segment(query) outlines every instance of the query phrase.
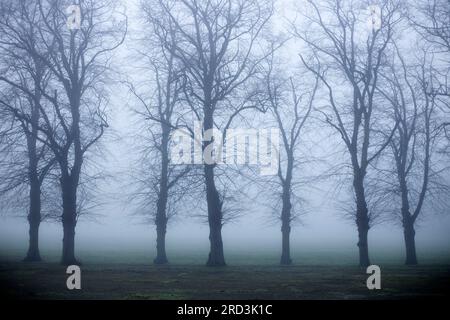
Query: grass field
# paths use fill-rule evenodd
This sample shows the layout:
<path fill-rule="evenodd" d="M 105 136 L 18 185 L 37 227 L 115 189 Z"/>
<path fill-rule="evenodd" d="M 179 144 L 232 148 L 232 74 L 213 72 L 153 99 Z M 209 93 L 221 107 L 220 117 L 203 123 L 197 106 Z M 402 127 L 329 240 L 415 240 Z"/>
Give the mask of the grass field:
<path fill-rule="evenodd" d="M 374 251 L 372 257 L 373 262 L 381 267 L 381 290 L 369 291 L 366 286 L 367 275 L 364 269 L 355 266 L 357 259 L 356 250 L 328 251 L 313 250 L 309 251 L 296 251 L 293 256 L 295 264 L 287 267 L 278 266 L 278 252 L 268 250 L 249 253 L 228 250 L 227 258 L 228 266 L 221 268 L 209 268 L 204 266 L 207 252 L 199 251 L 171 250 L 170 260 L 172 264 L 165 266 L 154 266 L 151 262 L 152 253 L 143 250 L 101 251 L 84 249 L 77 253 L 82 262 L 81 289 L 69 291 L 66 287 L 67 276 L 65 267 L 58 265 L 59 251 L 49 250 L 42 252 L 46 262 L 38 263 L 20 263 L 24 250 L 2 251 L 0 255 L 0 294 L 5 298 L 34 299 L 398 299 L 421 298 L 447 298 L 450 294 L 450 260 L 447 252 L 422 252 L 420 266 L 408 267 L 402 265 L 402 255 L 397 252 Z"/>
<path fill-rule="evenodd" d="M 450 290 L 450 265 L 427 265 L 416 267 L 400 267 L 390 266 L 382 268 L 382 290 L 370 291 L 366 288 L 366 277 L 365 270 L 349 266 L 294 266 L 285 267 L 275 266 L 229 266 L 221 268 L 210 268 L 202 266 L 184 265 L 157 266 L 137 264 L 86 264 L 82 266 L 82 289 L 70 291 L 65 287 L 66 279 L 65 268 L 55 263 L 36 263 L 32 264 L 6 262 L 0 264 L 0 278 L 2 289 L 1 293 L 6 298 L 33 299 L 393 299 L 416 298 L 439 298 L 448 297 Z"/>

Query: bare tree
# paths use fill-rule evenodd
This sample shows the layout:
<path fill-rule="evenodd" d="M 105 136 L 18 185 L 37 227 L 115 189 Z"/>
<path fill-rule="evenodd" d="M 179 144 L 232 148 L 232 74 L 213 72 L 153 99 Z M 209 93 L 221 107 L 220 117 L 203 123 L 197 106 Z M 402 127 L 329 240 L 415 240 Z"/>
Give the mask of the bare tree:
<path fill-rule="evenodd" d="M 412 23 L 425 39 L 439 49 L 445 51 L 450 52 L 450 0 L 424 0 L 415 2 L 410 19 Z"/>
<path fill-rule="evenodd" d="M 387 0 L 379 2 L 380 16 L 375 18 L 372 28 L 368 29 L 364 13 L 370 7 L 367 1 L 356 1 L 346 2 L 339 0 L 328 0 L 323 2 L 308 1 L 311 13 L 304 17 L 307 28 L 301 29 L 294 24 L 294 35 L 303 41 L 312 53 L 311 60 L 301 56 L 305 66 L 319 78 L 327 90 L 330 105 L 323 113 L 326 123 L 340 135 L 346 147 L 350 160 L 356 206 L 354 217 L 358 231 L 359 260 L 362 267 L 370 265 L 368 245 L 368 232 L 371 226 L 371 212 L 369 212 L 366 191 L 366 176 L 370 165 L 386 148 L 395 129 L 395 123 L 388 130 L 377 113 L 381 109 L 377 102 L 376 90 L 378 85 L 379 75 L 385 64 L 385 58 L 394 33 L 394 29 L 399 18 L 400 2 Z M 387 138 L 378 133 L 391 131 Z"/>
<path fill-rule="evenodd" d="M 418 262 L 416 253 L 415 236 L 415 223 L 424 210 L 424 203 L 434 200 L 435 211 L 449 189 L 442 179 L 442 174 L 446 168 L 439 168 L 434 161 L 439 150 L 440 124 L 436 95 L 430 95 L 429 90 L 435 80 L 431 60 L 425 52 L 417 65 L 408 65 L 401 53 L 398 51 L 392 62 L 391 72 L 384 77 L 386 89 L 379 89 L 393 107 L 393 116 L 398 124 L 397 128 L 390 142 L 390 147 L 392 154 L 394 169 L 384 171 L 387 180 L 394 175 L 397 181 L 389 191 L 394 198 L 388 198 L 391 204 L 400 200 L 400 216 L 403 227 L 406 252 L 405 264 L 415 266 Z"/>
<path fill-rule="evenodd" d="M 138 55 L 142 64 L 138 67 L 141 77 L 144 73 L 146 80 L 138 81 L 138 86 L 130 85 L 130 90 L 140 107 L 134 108 L 143 125 L 139 131 L 144 133 L 137 137 L 142 150 L 138 165 L 138 171 L 133 180 L 138 180 L 138 189 L 131 197 L 140 199 L 141 205 L 138 211 L 144 211 L 144 216 L 150 216 L 152 221 L 156 226 L 156 245 L 157 253 L 154 260 L 155 264 L 168 264 L 165 241 L 168 221 L 179 211 L 178 204 L 185 194 L 192 186 L 185 185 L 184 180 L 192 169 L 186 165 L 173 165 L 170 160 L 170 151 L 171 135 L 173 131 L 179 128 L 183 115 L 186 110 L 181 99 L 183 92 L 183 73 L 172 52 L 165 47 L 151 31 L 148 36 L 140 40 L 142 47 L 139 51 Z M 152 30 L 151 18 L 151 9 L 142 3 L 145 23 L 151 22 L 148 29 Z M 176 42 L 173 32 L 166 41 Z M 189 183 L 194 183 L 191 179 Z"/>
<path fill-rule="evenodd" d="M 37 129 L 44 137 L 36 135 L 37 139 L 46 145 L 52 152 L 60 169 L 60 183 L 62 194 L 62 222 L 64 234 L 62 260 L 62 264 L 78 264 L 75 255 L 75 231 L 78 209 L 77 195 L 84 161 L 87 153 L 99 141 L 108 125 L 105 108 L 108 101 L 104 85 L 109 71 L 111 52 L 123 43 L 126 32 L 126 22 L 116 23 L 117 16 L 124 16 L 116 8 L 113 1 L 79 1 L 75 11 L 79 11 L 79 20 L 69 28 L 68 20 L 78 18 L 70 16 L 67 10 L 72 3 L 68 1 L 47 0 L 49 1 L 38 1 L 37 8 L 39 19 L 38 23 L 32 23 L 39 36 L 35 41 L 44 49 L 40 52 L 33 47 L 25 47 L 27 55 L 34 58 L 49 70 L 51 91 L 39 86 L 39 92 L 46 103 L 39 103 L 40 119 Z M 32 93 L 20 88 L 26 94 L 32 97 Z M 27 117 L 23 115 L 22 120 L 29 122 Z"/>
<path fill-rule="evenodd" d="M 435 96 L 436 102 L 445 109 L 450 110 L 450 86 L 449 82 L 450 72 L 449 56 L 450 52 L 450 1 L 446 0 L 427 0 L 413 2 L 414 4 L 410 18 L 411 23 L 422 37 L 423 41 L 428 44 L 434 51 L 436 58 L 441 63 L 435 63 L 434 70 L 436 77 L 433 87 L 428 88 L 430 96 Z M 450 139 L 450 135 L 448 132 L 450 125 L 448 118 L 443 120 L 442 126 L 448 139 Z"/>
<path fill-rule="evenodd" d="M 230 126 L 232 121 L 241 111 L 255 106 L 229 100 L 258 70 L 258 66 L 266 54 L 266 50 L 258 40 L 262 38 L 261 32 L 272 15 L 272 5 L 255 0 L 245 1 L 218 0 L 204 1 L 193 0 L 171 1 L 158 0 L 151 4 L 153 21 L 156 32 L 166 47 L 182 65 L 185 72 L 185 97 L 197 119 L 203 123 L 202 130 L 206 132 L 215 129 L 224 130 Z M 210 235 L 210 251 L 207 266 L 225 266 L 222 237 L 223 211 L 223 199 L 217 186 L 215 170 L 216 164 L 203 164 Z M 177 39 L 176 43 L 165 40 L 170 32 L 175 32 Z M 209 145 L 214 143 L 214 139 L 202 142 L 202 150 L 210 149 Z"/>
<path fill-rule="evenodd" d="M 29 249 L 24 261 L 40 261 L 39 242 L 39 227 L 43 217 L 41 213 L 42 204 L 41 197 L 44 180 L 55 162 L 46 145 L 38 140 L 38 132 L 37 128 L 41 117 L 39 108 L 42 98 L 41 89 L 45 89 L 49 79 L 48 70 L 37 56 L 28 54 L 29 50 L 38 51 L 42 49 L 37 42 L 39 19 L 39 11 L 36 2 L 22 0 L 24 1 L 3 1 L 0 5 L 1 18 L 0 23 L 0 50 L 2 57 L 2 74 L 0 78 L 1 88 L 8 94 L 2 94 L 0 101 L 1 106 L 4 111 L 3 115 L 8 114 L 10 120 L 17 125 L 17 130 L 4 131 L 3 134 L 16 136 L 13 148 L 14 154 L 10 153 L 7 169 L 3 176 L 1 193 L 16 191 L 20 197 L 22 183 L 29 186 L 28 206 L 29 238 Z M 18 153 L 28 160 L 24 164 L 17 159 Z M 24 142 L 23 154 L 20 150 L 22 137 Z"/>
<path fill-rule="evenodd" d="M 280 163 L 277 177 L 281 191 L 281 214 L 277 215 L 281 222 L 282 242 L 282 252 L 280 262 L 283 265 L 288 265 L 292 263 L 290 252 L 290 241 L 291 223 L 297 216 L 294 211 L 292 201 L 294 196 L 295 176 L 296 169 L 298 169 L 298 150 L 301 146 L 302 131 L 311 113 L 320 78 L 315 78 L 312 88 L 308 88 L 305 83 L 301 88 L 299 83 L 301 77 L 286 77 L 282 75 L 282 71 L 274 65 L 273 58 L 269 64 L 269 68 L 266 83 L 269 105 L 269 111 L 272 115 L 280 131 L 282 140 L 282 152 L 280 152 Z M 301 76 L 308 78 L 307 74 Z"/>

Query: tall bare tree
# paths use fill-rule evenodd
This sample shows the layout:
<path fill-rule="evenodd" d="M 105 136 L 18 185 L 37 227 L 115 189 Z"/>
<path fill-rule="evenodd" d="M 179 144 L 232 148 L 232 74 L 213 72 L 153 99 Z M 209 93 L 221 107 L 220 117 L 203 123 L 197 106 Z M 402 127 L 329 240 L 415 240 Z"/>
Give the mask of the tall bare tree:
<path fill-rule="evenodd" d="M 249 79 L 258 72 L 258 67 L 266 54 L 266 50 L 261 42 L 263 28 L 267 25 L 273 10 L 271 3 L 255 0 L 245 1 L 217 0 L 201 1 L 195 0 L 167 1 L 157 0 L 151 4 L 153 21 L 156 32 L 166 47 L 183 66 L 185 73 L 185 98 L 196 118 L 201 121 L 203 133 L 215 129 L 223 130 L 229 127 L 232 121 L 242 110 L 250 108 L 246 103 L 231 101 L 231 97 L 246 84 Z M 217 186 L 215 170 L 216 164 L 205 163 L 203 167 L 208 213 L 210 251 L 207 266 L 225 266 L 222 237 L 223 211 L 223 199 Z M 174 31 L 178 40 L 174 43 L 166 40 L 169 33 Z M 214 138 L 202 143 L 202 150 L 209 149 L 209 145 L 214 143 Z"/>
<path fill-rule="evenodd" d="M 138 139 L 142 152 L 139 160 L 137 176 L 139 190 L 133 191 L 132 198 L 138 198 L 141 204 L 138 211 L 145 211 L 144 216 L 149 216 L 156 227 L 156 256 L 154 260 L 154 264 L 164 264 L 168 263 L 166 251 L 166 235 L 168 222 L 179 210 L 178 204 L 188 190 L 192 190 L 192 185 L 187 185 L 183 182 L 191 170 L 188 165 L 172 165 L 170 156 L 171 136 L 173 131 L 180 128 L 183 116 L 187 109 L 183 104 L 182 98 L 183 92 L 183 70 L 180 70 L 180 64 L 171 52 L 159 40 L 153 31 L 151 8 L 143 3 L 142 8 L 144 23 L 150 31 L 140 41 L 142 48 L 138 53 L 140 64 L 137 68 L 141 71 L 140 76 L 145 75 L 145 80 L 136 80 L 137 85 L 130 85 L 130 91 L 136 99 L 138 106 L 134 109 L 143 124 Z M 172 32 L 167 35 L 173 43 L 177 40 Z"/>
<path fill-rule="evenodd" d="M 412 24 L 422 37 L 423 41 L 428 44 L 433 50 L 439 63 L 435 63 L 434 72 L 437 76 L 433 87 L 428 88 L 430 96 L 435 96 L 436 102 L 448 110 L 450 110 L 450 65 L 449 61 L 450 49 L 450 1 L 446 0 L 427 0 L 425 1 L 413 1 L 413 4 L 410 16 L 410 20 Z M 448 139 L 450 139 L 449 129 L 450 127 L 450 120 L 444 118 L 442 126 Z"/>
<path fill-rule="evenodd" d="M 378 133 L 387 131 L 379 115 L 380 107 L 377 103 L 377 90 L 379 75 L 385 64 L 385 59 L 399 18 L 400 2 L 388 0 L 380 1 L 379 16 L 369 20 L 365 13 L 369 8 L 370 3 L 366 1 L 355 1 L 328 0 L 320 2 L 308 1 L 310 13 L 304 16 L 305 26 L 301 28 L 294 24 L 294 35 L 303 41 L 311 51 L 310 59 L 302 56 L 305 66 L 319 78 L 328 92 L 329 107 L 322 112 L 326 123 L 338 133 L 345 145 L 350 161 L 356 205 L 354 217 L 358 232 L 359 261 L 361 266 L 370 266 L 368 243 L 368 232 L 371 226 L 371 213 L 368 208 L 366 189 L 366 177 L 370 164 L 379 156 L 389 143 L 391 137 L 394 132 L 395 124 L 391 124 L 391 133 L 386 139 Z M 374 21 L 369 29 L 367 21 Z"/>
<path fill-rule="evenodd" d="M 41 118 L 38 124 L 33 126 L 44 136 L 36 135 L 37 139 L 48 147 L 52 151 L 60 171 L 60 183 L 62 195 L 62 224 L 64 233 L 62 259 L 62 264 L 78 264 L 75 255 L 75 230 L 80 204 L 77 200 L 83 165 L 87 153 L 99 141 L 108 125 L 106 115 L 107 93 L 104 87 L 110 67 L 111 53 L 124 42 L 126 31 L 126 21 L 116 22 L 119 16 L 123 20 L 124 14 L 118 11 L 114 1 L 79 1 L 74 9 L 71 1 L 39 0 L 37 4 L 38 22 L 30 22 L 39 37 L 34 40 L 44 49 L 40 51 L 33 47 L 24 47 L 25 53 L 49 70 L 51 80 L 48 84 L 52 90 L 45 90 L 41 85 L 38 90 L 45 103 L 38 103 Z M 33 94 L 20 88 L 26 94 L 32 98 Z M 30 122 L 26 116 L 21 119 Z"/>
<path fill-rule="evenodd" d="M 415 223 L 423 213 L 426 202 L 435 202 L 429 205 L 436 210 L 450 188 L 443 182 L 442 173 L 447 169 L 443 166 L 438 167 L 434 161 L 439 150 L 440 124 L 436 95 L 430 95 L 430 88 L 436 80 L 433 71 L 432 60 L 424 52 L 421 59 L 415 65 L 409 64 L 398 50 L 392 62 L 391 71 L 383 77 L 386 89 L 380 88 L 381 92 L 391 104 L 394 110 L 393 115 L 398 125 L 390 144 L 394 170 L 384 170 L 387 180 L 394 175 L 397 181 L 389 191 L 393 198 L 391 204 L 400 201 L 400 217 L 404 232 L 406 255 L 405 265 L 414 265 L 418 263 L 416 252 L 415 237 Z"/>
<path fill-rule="evenodd" d="M 414 2 L 414 4 L 410 20 L 416 28 L 422 35 L 426 41 L 428 41 L 438 48 L 450 52 L 450 0 L 423 0 Z"/>
<path fill-rule="evenodd" d="M 294 210 L 292 201 L 296 202 L 294 196 L 295 178 L 299 163 L 298 154 L 305 125 L 311 113 L 319 82 L 319 78 L 316 76 L 311 89 L 304 82 L 300 87 L 301 76 L 296 77 L 287 77 L 282 75 L 282 71 L 274 65 L 273 58 L 269 64 L 268 74 L 266 80 L 266 85 L 268 96 L 269 111 L 281 133 L 282 146 L 280 154 L 280 163 L 277 177 L 281 191 L 281 213 L 278 217 L 281 222 L 282 242 L 282 251 L 280 260 L 280 264 L 284 265 L 288 265 L 292 263 L 290 252 L 290 241 L 291 223 L 297 216 Z M 307 79 L 309 74 L 301 75 Z"/>
<path fill-rule="evenodd" d="M 21 184 L 26 183 L 29 187 L 28 213 L 29 231 L 29 249 L 24 261 L 40 261 L 39 242 L 39 227 L 43 218 L 41 212 L 42 205 L 41 201 L 42 187 L 45 177 L 54 164 L 54 157 L 49 156 L 48 147 L 38 139 L 38 126 L 41 119 L 39 107 L 42 101 L 42 95 L 41 91 L 46 89 L 49 78 L 49 71 L 37 55 L 29 55 L 30 51 L 40 52 L 45 55 L 44 50 L 37 41 L 39 26 L 39 11 L 36 1 L 2 1 L 0 5 L 1 18 L 0 23 L 0 46 L 2 69 L 0 78 L 1 88 L 9 94 L 1 94 L 0 103 L 4 113 L 9 114 L 11 119 L 17 124 L 19 135 L 25 142 L 24 156 L 27 160 L 25 168 L 21 165 L 13 167 L 11 165 L 18 164 L 14 156 L 10 160 L 7 174 L 9 178 L 3 180 L 2 191 L 9 191 L 18 190 Z M 20 153 L 21 142 L 17 141 L 13 148 L 15 156 Z M 25 171 L 27 175 L 20 174 Z M 11 130 L 6 133 L 11 135 Z"/>

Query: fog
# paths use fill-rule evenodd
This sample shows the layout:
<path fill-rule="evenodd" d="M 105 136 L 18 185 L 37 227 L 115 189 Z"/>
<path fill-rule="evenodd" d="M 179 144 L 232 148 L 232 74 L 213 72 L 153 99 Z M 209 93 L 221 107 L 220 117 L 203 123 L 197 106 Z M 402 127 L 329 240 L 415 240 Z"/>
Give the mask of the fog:
<path fill-rule="evenodd" d="M 154 256 L 156 234 L 154 225 L 144 222 L 144 218 L 134 214 L 134 206 L 127 201 L 126 192 L 123 188 L 129 166 L 130 146 L 125 139 L 110 138 L 105 144 L 109 151 L 108 160 L 104 161 L 106 172 L 117 177 L 102 182 L 98 189 L 105 194 L 100 201 L 102 205 L 94 209 L 95 218 L 81 217 L 77 225 L 76 240 L 76 249 L 82 261 L 87 262 L 104 258 L 106 261 L 127 262 L 137 261 L 150 263 Z M 293 226 L 291 243 L 294 262 L 299 263 L 306 261 L 325 263 L 355 263 L 357 259 L 357 232 L 353 221 L 344 218 L 337 197 L 345 197 L 347 192 L 336 193 L 331 191 L 335 182 L 326 181 L 318 183 L 318 190 L 310 190 L 305 195 L 307 212 Z M 278 261 L 281 244 L 281 235 L 279 223 L 274 223 L 269 209 L 257 203 L 252 203 L 249 210 L 240 218 L 224 226 L 223 235 L 225 254 L 229 263 L 233 263 L 233 255 L 242 256 L 235 263 L 245 263 L 245 257 L 254 255 L 268 258 L 272 262 Z M 167 249 L 169 258 L 176 261 L 178 254 L 192 263 L 204 263 L 207 257 L 209 248 L 208 227 L 203 220 L 191 217 L 191 212 L 182 212 L 169 223 L 167 234 Z M 424 262 L 436 257 L 447 260 L 450 256 L 450 216 L 428 213 L 418 223 L 416 232 L 418 256 Z M 374 260 L 402 263 L 404 256 L 403 232 L 400 224 L 389 221 L 373 226 L 369 233 L 369 246 Z M 0 255 L 4 258 L 21 259 L 26 252 L 28 240 L 28 224 L 24 217 L 4 217 L 0 218 Z M 43 257 L 57 260 L 60 256 L 62 240 L 62 228 L 59 222 L 43 222 L 40 231 L 40 245 Z M 127 124 L 125 120 L 129 112 L 121 101 L 116 101 L 114 116 L 111 122 L 114 130 L 127 136 Z M 305 170 L 314 170 L 314 164 L 308 164 Z M 311 256 L 319 256 L 317 260 L 311 260 Z"/>
<path fill-rule="evenodd" d="M 102 260 L 127 263 L 140 262 L 151 263 L 155 252 L 156 238 L 155 225 L 144 222 L 144 217 L 135 214 L 135 207 L 127 198 L 128 171 L 132 170 L 134 150 L 133 139 L 133 115 L 127 102 L 127 95 L 123 90 L 119 99 L 114 99 L 112 106 L 111 128 L 113 133 L 105 139 L 104 146 L 107 150 L 102 158 L 94 160 L 100 162 L 103 170 L 112 177 L 100 182 L 98 189 L 100 206 L 93 209 L 94 216 L 81 217 L 77 225 L 76 238 L 76 251 L 83 262 Z M 306 199 L 305 212 L 293 226 L 291 237 L 292 254 L 295 263 L 344 263 L 353 264 L 357 262 L 357 232 L 354 222 L 345 218 L 340 203 L 340 197 L 347 197 L 351 194 L 343 187 L 342 192 L 333 192 L 337 182 L 330 178 L 316 182 L 314 188 L 307 188 L 302 197 Z M 239 219 L 224 226 L 223 235 L 225 255 L 230 264 L 241 264 L 246 262 L 246 257 L 253 257 L 249 263 L 255 263 L 255 258 L 261 263 L 277 263 L 281 249 L 281 235 L 279 223 L 273 221 L 273 215 L 269 209 L 258 203 L 253 202 L 244 206 L 248 209 Z M 192 212 L 180 212 L 169 224 L 167 234 L 167 248 L 169 260 L 194 263 L 203 264 L 207 257 L 209 248 L 208 227 L 204 220 L 192 217 Z M 422 262 L 433 261 L 448 261 L 450 257 L 450 216 L 428 213 L 418 222 L 416 234 L 418 255 Z M 404 256 L 403 232 L 400 223 L 387 221 L 373 226 L 369 233 L 369 245 L 374 261 L 402 263 Z M 24 217 L 2 217 L 0 219 L 0 254 L 2 258 L 21 259 L 26 252 L 28 241 L 28 224 Z M 60 256 L 62 241 L 62 228 L 59 222 L 43 222 L 40 229 L 40 245 L 43 258 L 57 261 Z M 336 150 L 336 144 L 323 127 L 312 130 L 308 147 L 313 154 L 335 161 L 346 154 L 325 151 Z M 315 164 L 305 164 L 304 171 L 320 173 Z"/>
<path fill-rule="evenodd" d="M 78 222 L 76 232 L 76 251 L 82 262 L 88 262 L 92 259 L 122 262 L 145 261 L 150 263 L 154 256 L 156 235 L 154 225 L 144 223 L 142 216 L 135 215 L 135 207 L 127 198 L 127 174 L 132 168 L 134 149 L 132 138 L 135 129 L 131 101 L 124 86 L 115 83 L 111 104 L 110 135 L 104 138 L 103 145 L 107 151 L 99 159 L 94 159 L 106 173 L 114 178 L 103 180 L 98 187 L 101 205 L 93 209 L 96 218 L 82 217 Z M 349 192 L 344 188 L 339 192 L 334 192 L 336 181 L 322 180 L 311 188 L 306 188 L 302 197 L 306 200 L 305 213 L 293 227 L 291 235 L 291 249 L 295 263 L 312 262 L 311 255 L 318 254 L 323 263 L 330 262 L 339 263 L 341 258 L 332 255 L 339 251 L 343 262 L 357 263 L 357 232 L 354 222 L 344 218 L 339 203 L 341 199 L 349 196 Z M 245 256 L 256 255 L 267 256 L 270 262 L 278 262 L 281 245 L 280 225 L 270 219 L 271 211 L 258 202 L 247 204 L 252 210 L 245 210 L 241 218 L 223 227 L 223 237 L 225 256 L 229 263 L 245 263 Z M 192 212 L 181 212 L 169 225 L 167 232 L 167 252 L 169 260 L 176 260 L 178 256 L 193 257 L 190 261 L 202 264 L 206 261 L 209 248 L 208 227 L 203 221 L 192 217 Z M 450 215 L 438 215 L 429 212 L 417 223 L 416 234 L 419 261 L 426 261 L 438 256 L 448 260 L 450 256 Z M 372 227 L 369 233 L 369 246 L 374 262 L 388 260 L 401 264 L 404 259 L 404 244 L 402 226 L 391 221 L 387 221 Z M 0 216 L 0 257 L 10 259 L 20 259 L 25 255 L 28 241 L 28 224 L 23 214 L 20 218 Z M 307 150 L 315 157 L 326 157 L 329 163 L 335 158 L 341 161 L 345 154 L 339 151 L 339 137 L 330 138 L 330 133 L 321 126 L 311 129 Z M 40 248 L 44 259 L 56 259 L 60 256 L 62 239 L 62 228 L 59 222 L 43 222 L 40 229 Z M 126 68 L 129 63 L 130 38 L 116 56 L 116 64 Z M 313 163 L 304 165 L 299 171 L 319 173 L 321 169 Z M 279 14 L 288 14 L 290 1 L 277 2 Z M 133 16 L 136 12 L 132 2 L 127 2 L 127 13 Z M 130 35 L 137 31 L 134 22 L 130 19 Z M 283 24 L 281 18 L 274 23 L 277 29 Z M 233 260 L 233 255 L 244 256 L 239 260 Z M 295 48 L 296 44 L 289 44 L 288 48 Z"/>
<path fill-rule="evenodd" d="M 155 226 L 141 223 L 137 217 L 132 218 L 120 209 L 111 207 L 100 210 L 103 215 L 98 222 L 81 220 L 77 226 L 76 247 L 82 261 L 89 262 L 84 256 L 103 256 L 110 259 L 119 253 L 128 256 L 123 262 L 131 262 L 135 260 L 152 260 L 155 248 Z M 357 233 L 354 226 L 350 222 L 344 221 L 334 214 L 333 209 L 324 207 L 302 218 L 304 225 L 296 225 L 292 232 L 292 256 L 308 259 L 308 253 L 323 253 L 323 260 L 331 259 L 333 252 L 345 252 L 357 259 Z M 271 256 L 275 262 L 278 256 L 281 234 L 278 226 L 270 226 L 253 215 L 244 217 L 235 223 L 224 227 L 223 233 L 225 253 L 238 253 L 242 255 L 261 253 Z M 205 260 L 208 252 L 208 229 L 206 225 L 186 217 L 180 218 L 169 226 L 167 236 L 168 258 L 176 258 L 176 254 L 182 251 L 184 256 L 188 255 Z M 418 256 L 426 260 L 432 255 L 438 254 L 447 257 L 450 253 L 450 217 L 433 217 L 421 223 L 417 230 Z M 26 253 L 28 228 L 25 218 L 8 218 L 2 217 L 0 225 L 0 253 L 3 258 L 21 258 Z M 396 258 L 398 262 L 403 260 L 403 235 L 400 226 L 396 227 L 387 224 L 374 227 L 369 233 L 370 249 L 375 257 L 381 253 L 402 254 Z M 62 243 L 62 229 L 58 223 L 43 223 L 41 229 L 41 249 L 43 257 L 59 257 Z M 303 263 L 297 259 L 295 263 Z M 201 259 L 198 263 L 204 263 Z"/>

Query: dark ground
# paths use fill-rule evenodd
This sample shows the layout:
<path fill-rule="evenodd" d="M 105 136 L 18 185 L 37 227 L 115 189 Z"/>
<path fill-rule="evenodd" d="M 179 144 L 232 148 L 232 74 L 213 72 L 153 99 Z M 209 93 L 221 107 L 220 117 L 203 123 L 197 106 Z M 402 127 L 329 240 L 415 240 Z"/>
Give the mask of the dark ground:
<path fill-rule="evenodd" d="M 349 266 L 307 266 L 301 265 L 285 267 L 273 266 L 229 266 L 222 268 L 210 268 L 202 266 L 185 265 L 157 266 L 138 264 L 86 264 L 81 267 L 82 272 L 81 277 L 82 289 L 70 291 L 66 288 L 66 275 L 65 268 L 55 263 L 35 263 L 5 262 L 0 264 L 0 276 L 1 294 L 4 298 L 33 299 L 393 299 L 426 298 L 448 298 L 450 294 L 450 265 L 424 265 L 415 267 L 395 266 L 381 266 L 382 290 L 370 291 L 366 288 L 366 280 L 368 276 L 363 269 Z"/>

